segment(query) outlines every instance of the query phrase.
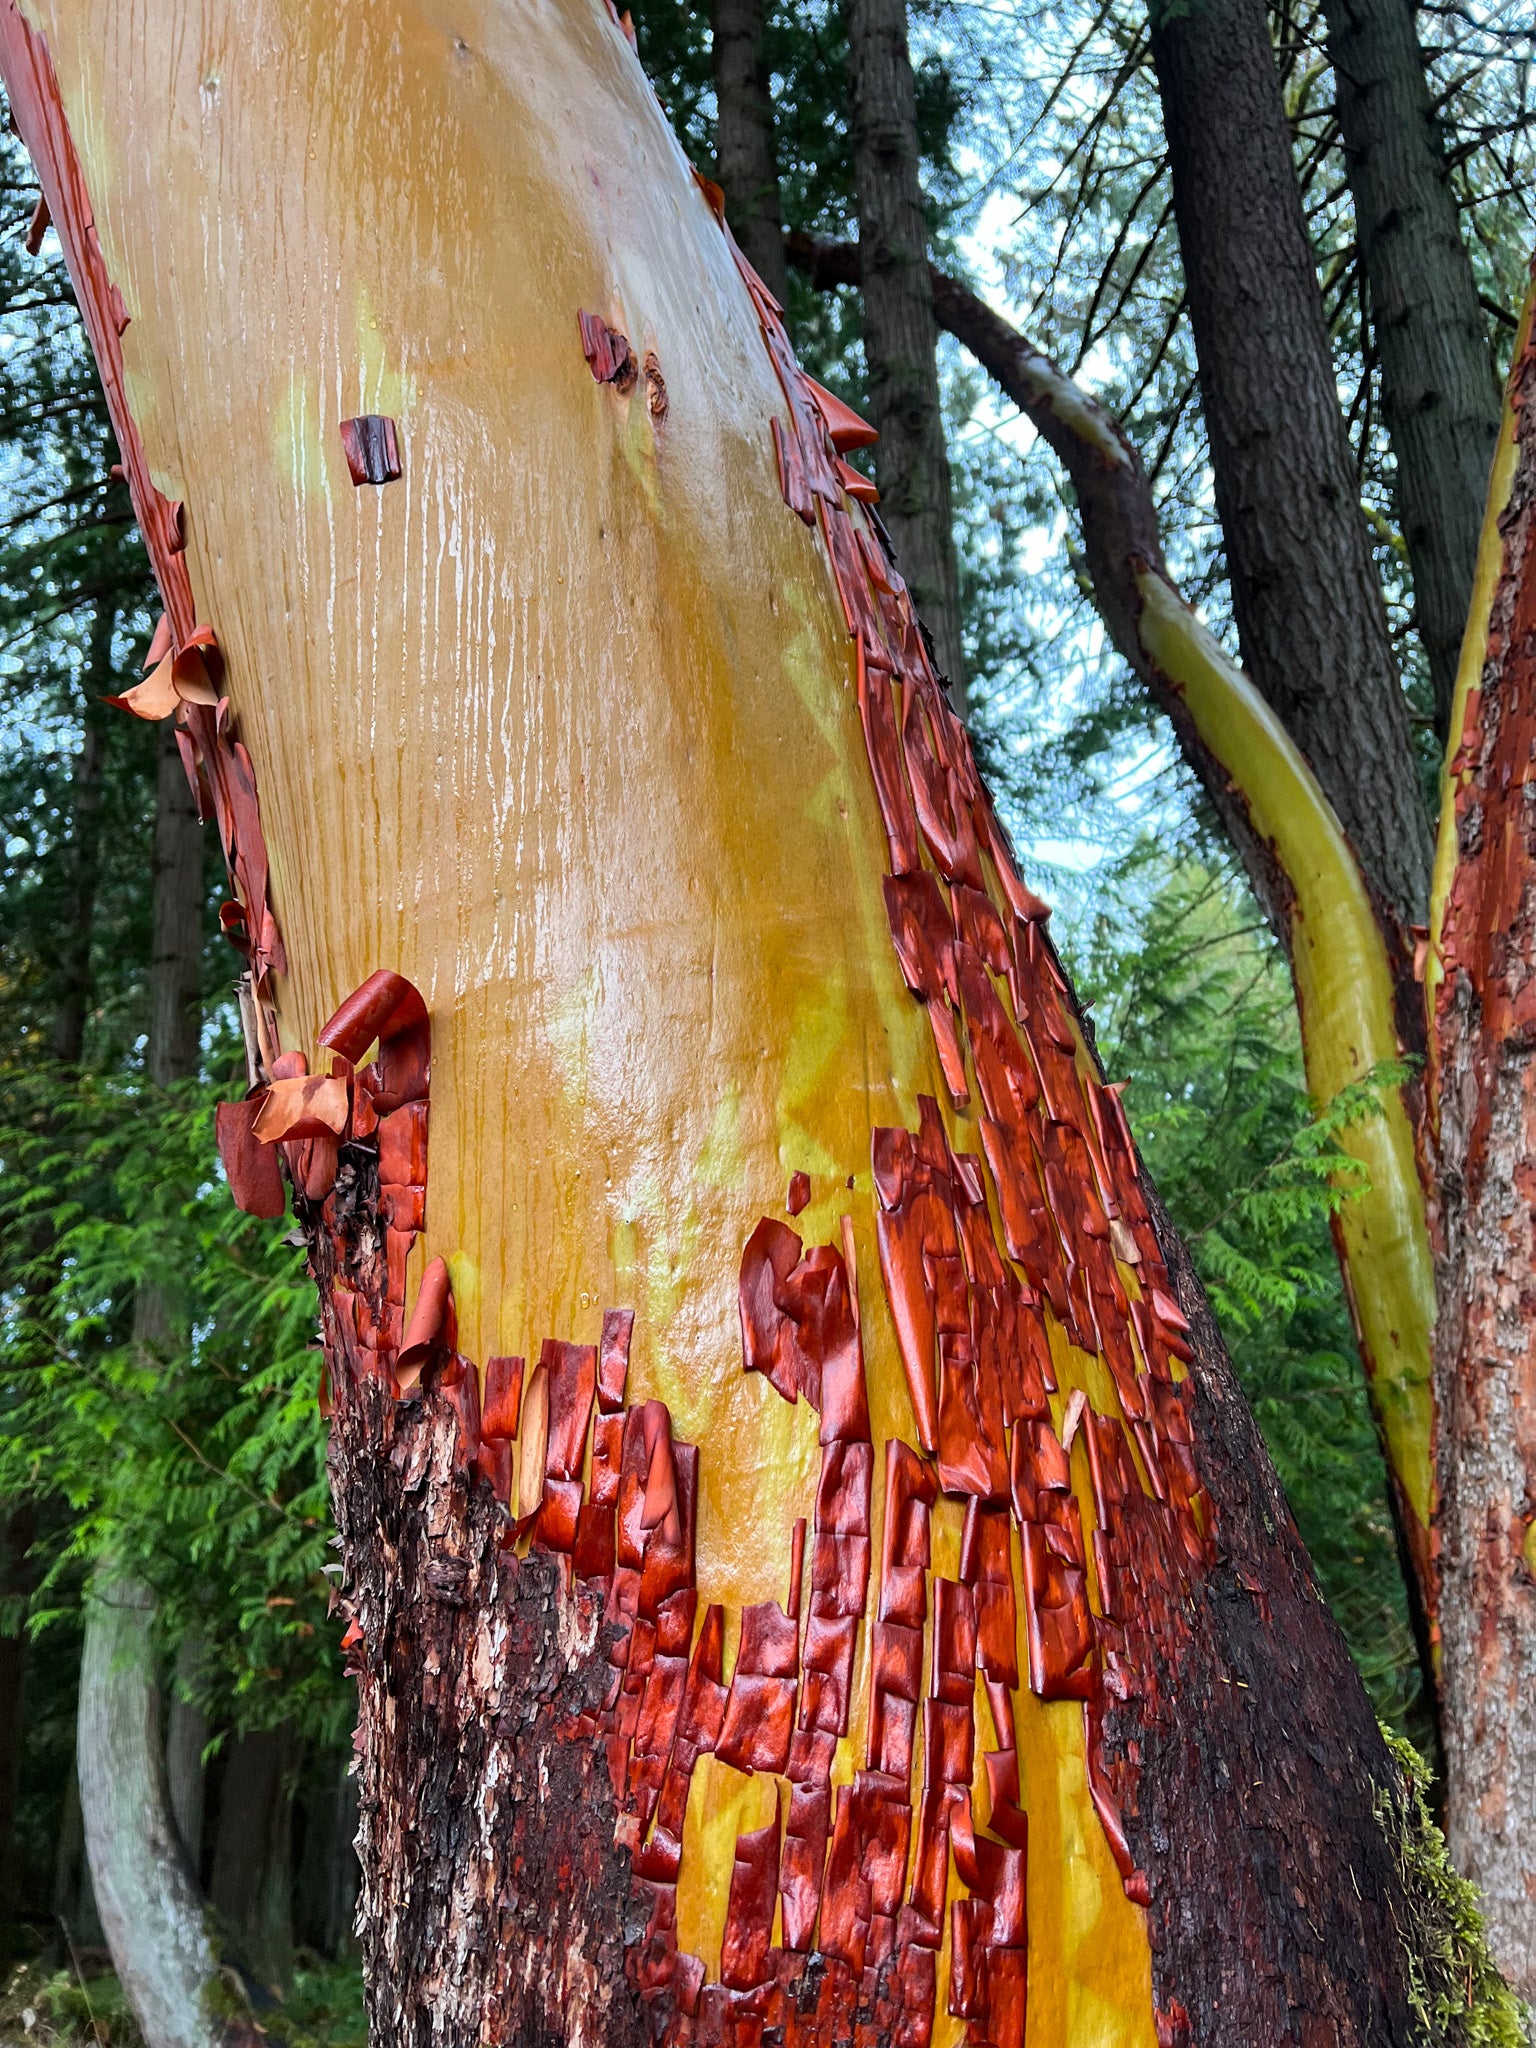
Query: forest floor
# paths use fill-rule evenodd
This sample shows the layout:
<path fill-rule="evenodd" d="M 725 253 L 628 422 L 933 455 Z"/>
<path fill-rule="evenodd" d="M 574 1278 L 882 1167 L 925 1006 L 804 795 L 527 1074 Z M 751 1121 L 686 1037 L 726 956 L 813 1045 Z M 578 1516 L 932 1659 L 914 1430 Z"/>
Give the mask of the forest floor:
<path fill-rule="evenodd" d="M 0 1994 L 0 2048 L 143 2048 L 142 2038 L 114 1973 L 90 1953 L 60 1969 L 51 1960 L 15 1965 Z M 229 1972 L 229 2038 L 248 2048 L 281 2048 L 366 2048 L 367 2037 L 360 1969 L 355 1959 L 332 1962 L 301 1954 L 288 1996 L 252 2014 L 233 1974 Z"/>

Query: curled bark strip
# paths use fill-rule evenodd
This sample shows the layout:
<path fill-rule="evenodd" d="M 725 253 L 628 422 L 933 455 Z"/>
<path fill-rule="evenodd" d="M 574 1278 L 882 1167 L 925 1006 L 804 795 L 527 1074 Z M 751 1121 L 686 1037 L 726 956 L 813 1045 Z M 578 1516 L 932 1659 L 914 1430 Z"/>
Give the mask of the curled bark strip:
<path fill-rule="evenodd" d="M 319 1032 L 319 1043 L 355 1065 L 375 1039 L 385 1041 L 425 1024 L 427 1013 L 419 991 L 402 975 L 383 968 L 370 976 L 337 1010 Z"/>

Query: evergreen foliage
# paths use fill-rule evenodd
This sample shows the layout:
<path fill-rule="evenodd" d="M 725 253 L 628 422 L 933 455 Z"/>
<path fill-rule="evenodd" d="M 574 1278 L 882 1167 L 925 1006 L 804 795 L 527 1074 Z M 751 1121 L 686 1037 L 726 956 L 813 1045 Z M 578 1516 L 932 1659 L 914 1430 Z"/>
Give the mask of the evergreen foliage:
<path fill-rule="evenodd" d="M 0 1439 L 0 1494 L 66 1502 L 70 1513 L 35 1548 L 42 1574 L 30 1606 L 33 1628 L 47 1628 L 78 1596 L 79 1566 L 106 1549 L 155 1590 L 170 1644 L 190 1634 L 207 1646 L 193 1674 L 197 1704 L 234 1731 L 286 1722 L 319 1741 L 340 1745 L 350 1733 L 335 1623 L 328 1620 L 330 1527 L 318 1410 L 315 1298 L 302 1255 L 284 1229 L 238 1212 L 214 1162 L 213 1107 L 231 1080 L 228 1042 L 209 1061 L 218 1081 L 155 1091 L 140 1078 L 36 1069 L 27 1079 L 33 1114 L 1 1132 L 0 1233 L 48 1248 L 19 1274 L 22 1304 L 10 1320 L 12 1401 Z M 134 1337 L 133 1297 L 148 1286 L 170 1310 L 170 1342 L 152 1349 Z"/>

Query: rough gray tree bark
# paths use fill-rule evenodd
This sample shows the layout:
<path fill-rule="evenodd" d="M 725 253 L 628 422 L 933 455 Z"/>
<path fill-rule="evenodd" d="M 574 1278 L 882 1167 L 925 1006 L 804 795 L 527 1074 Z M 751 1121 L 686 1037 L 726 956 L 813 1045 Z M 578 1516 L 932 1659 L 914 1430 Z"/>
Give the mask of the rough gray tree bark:
<path fill-rule="evenodd" d="M 26 1666 L 26 1633 L 20 1619 L 13 1629 L 0 1634 L 0 1849 L 5 1855 L 0 1874 L 0 1962 L 9 1965 L 16 1903 L 15 1857 L 11 1854 L 19 1762 L 23 1688 Z M 33 1537 L 34 1516 L 31 1502 L 20 1503 L 0 1523 L 0 1589 L 9 1599 L 26 1600 L 33 1578 L 28 1555 Z"/>
<path fill-rule="evenodd" d="M 49 1050 L 54 1060 L 69 1068 L 81 1060 L 91 989 L 91 951 L 100 864 L 102 790 L 106 749 L 105 719 L 99 700 L 112 688 L 112 650 L 117 621 L 117 603 L 103 595 L 94 608 L 82 676 L 83 729 L 72 777 L 69 838 L 65 853 L 67 881 L 62 912 L 56 996 L 49 1026 Z M 14 1634 L 0 1635 L 0 1882 L 0 1955 L 7 1957 L 13 1900 L 11 1842 L 20 1747 L 20 1722 L 27 1653 L 26 1631 L 19 1626 Z M 25 1596 L 31 1581 L 25 1558 L 32 1539 L 32 1507 L 24 1503 L 5 1516 L 0 1541 L 0 1586 L 8 1596 Z M 39 1310 L 47 1288 L 47 1257 L 41 1256 L 29 1286 L 37 1288 Z M 39 1223 L 33 1240 L 40 1255 L 45 1255 L 51 1239 L 49 1225 Z"/>
<path fill-rule="evenodd" d="M 55 1857 L 52 1908 L 54 1918 L 77 1948 L 105 1946 L 105 1938 L 96 1908 L 84 1838 L 77 1770 L 73 1756 L 66 1782 Z"/>
<path fill-rule="evenodd" d="M 77 1730 L 77 1763 L 84 1830 L 96 1902 L 113 1961 L 149 2048 L 208 2048 L 216 2033 L 201 1997 L 216 1964 L 203 1921 L 203 1902 L 181 1846 L 167 1784 L 152 1591 L 108 1555 L 97 1565 L 87 1597 Z M 199 1047 L 204 840 L 169 720 L 161 734 L 157 784 L 148 1070 L 161 1087 L 196 1073 Z M 143 1289 L 135 1306 L 135 1339 L 151 1351 L 170 1340 L 174 1311 L 157 1290 Z"/>
<path fill-rule="evenodd" d="M 360 1875 L 354 1846 L 359 1817 L 356 1779 L 352 1773 L 350 1747 L 344 1756 L 319 1759 L 297 1807 L 302 1837 L 294 1904 L 295 1940 L 325 1955 L 339 1956 L 351 1947 Z"/>
<path fill-rule="evenodd" d="M 893 541 L 897 560 L 925 620 L 956 705 L 963 709 L 965 685 L 949 469 L 935 353 L 937 336 L 927 264 L 927 232 L 919 163 L 914 81 L 909 52 L 905 0 L 850 0 L 848 15 L 852 126 L 860 234 L 862 317 L 872 419 L 880 437 L 874 452 L 881 515 Z"/>
<path fill-rule="evenodd" d="M 81 1674 L 77 1748 L 81 1807 L 95 1899 L 115 1968 L 149 2048 L 208 2048 L 215 2032 L 202 2007 L 202 1993 L 216 1966 L 203 1921 L 203 1904 L 185 1860 L 171 1815 L 164 1769 L 159 1691 L 155 1677 L 155 1609 L 151 1592 L 128 1573 L 114 1573 L 108 1565 L 97 1568 L 88 1593 Z"/>
<path fill-rule="evenodd" d="M 1431 842 L 1409 725 L 1337 391 L 1318 281 L 1305 227 L 1263 0 L 1226 0 L 1220 8 L 1176 10 L 1157 0 L 1151 11 L 1151 44 L 1161 95 L 1216 499 L 1245 667 L 1307 755 L 1381 899 L 1405 923 L 1422 923 L 1427 908 Z"/>
<path fill-rule="evenodd" d="M 158 761 L 147 1063 L 150 1079 L 158 1086 L 168 1086 L 197 1074 L 200 1044 L 204 840 L 195 802 L 178 750 L 171 720 L 162 729 Z"/>
<path fill-rule="evenodd" d="M 1501 405 L 1484 323 L 1408 0 L 1325 0 L 1329 53 L 1336 81 L 1336 103 L 1381 369 L 1383 403 L 1395 461 L 1398 514 L 1413 573 L 1416 625 L 1429 662 L 1439 736 L 1445 738 L 1471 590 L 1491 461 L 1499 427 Z"/>
<path fill-rule="evenodd" d="M 712 58 L 717 100 L 716 165 L 732 229 L 749 261 L 782 305 L 787 292 L 770 74 L 764 50 L 765 10 L 761 0 L 715 0 L 712 19 Z"/>

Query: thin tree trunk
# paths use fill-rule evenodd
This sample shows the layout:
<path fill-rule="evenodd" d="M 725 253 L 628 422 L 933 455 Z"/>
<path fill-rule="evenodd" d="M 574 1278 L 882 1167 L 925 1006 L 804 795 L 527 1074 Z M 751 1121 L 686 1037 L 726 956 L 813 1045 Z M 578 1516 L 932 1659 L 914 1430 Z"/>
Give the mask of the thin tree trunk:
<path fill-rule="evenodd" d="M 32 1544 L 34 1517 L 30 1501 L 16 1506 L 0 1527 L 0 1596 L 15 1615 L 14 1622 L 0 1633 L 0 1964 L 9 1965 L 16 1908 L 16 1861 L 13 1838 L 21 1743 L 23 1689 L 26 1667 L 26 1605 L 32 1582 L 28 1553 Z"/>
<path fill-rule="evenodd" d="M 358 1867 L 354 1844 L 358 1823 L 357 1789 L 350 1751 L 345 1757 L 320 1759 L 322 1774 L 310 1780 L 299 1806 L 302 1829 L 302 1841 L 295 1892 L 294 1927 L 295 1941 L 329 1957 L 340 1957 L 350 1945 L 358 1893 Z"/>
<path fill-rule="evenodd" d="M 1153 7 L 1151 46 L 1161 93 L 1176 213 L 1232 598 L 1246 669 L 1305 752 L 1384 904 L 1406 924 L 1421 924 L 1427 911 L 1431 842 L 1403 698 L 1338 396 L 1318 282 L 1306 233 L 1263 0 L 1227 0 L 1213 8 Z"/>
<path fill-rule="evenodd" d="M 848 19 L 852 130 L 862 265 L 861 304 L 872 422 L 880 434 L 874 455 L 882 518 L 894 544 L 896 558 L 929 631 L 953 701 L 963 714 L 965 683 L 957 561 L 953 533 L 950 477 L 936 358 L 937 333 L 928 274 L 925 204 L 920 179 L 914 81 L 909 51 L 905 0 L 849 0 Z"/>
<path fill-rule="evenodd" d="M 1453 867 L 1443 904 L 1437 899 L 1440 974 L 1435 1001 L 1441 1317 L 1436 1333 L 1436 1381 L 1444 1455 L 1440 1516 L 1448 1835 L 1456 1863 L 1482 1890 L 1493 1949 L 1512 1985 L 1536 2003 L 1536 1323 L 1532 1316 L 1531 1271 L 1536 1239 L 1536 1060 L 1530 1023 L 1536 990 L 1536 853 L 1531 836 L 1529 766 L 1536 743 L 1536 354 L 1531 345 L 1529 304 L 1524 342 L 1512 373 L 1513 429 L 1500 449 L 1485 540 L 1486 582 L 1467 640 L 1471 656 L 1453 718 L 1454 745 L 1441 850 Z"/>
<path fill-rule="evenodd" d="M 182 1848 L 166 1776 L 152 1591 L 108 1556 L 96 1566 L 87 1600 L 79 1698 L 78 1761 L 83 1820 L 97 1905 L 114 1962 L 149 2048 L 206 2048 L 216 2031 L 200 2000 L 215 1961 L 203 1926 L 203 1900 Z M 197 1073 L 199 1047 L 203 893 L 201 828 L 169 719 L 162 730 L 158 759 L 147 1065 L 152 1081 L 163 1087 Z M 146 1287 L 135 1303 L 135 1339 L 153 1354 L 175 1339 L 175 1304 Z"/>
<path fill-rule="evenodd" d="M 787 269 L 784 258 L 771 78 L 764 48 L 765 8 L 762 0 L 715 0 L 712 21 L 712 58 L 716 92 L 716 165 L 731 227 L 748 260 L 781 304 L 787 296 Z"/>
<path fill-rule="evenodd" d="M 1478 548 L 1490 465 L 1499 427 L 1500 400 L 1482 312 L 1429 93 L 1410 0 L 1324 0 L 1337 110 L 1381 369 L 1383 406 L 1392 444 L 1397 511 L 1413 574 L 1416 626 L 1428 657 L 1439 737 L 1445 740 Z"/>
<path fill-rule="evenodd" d="M 202 1645 L 197 1637 L 189 1636 L 178 1646 L 175 1672 L 167 1714 L 166 1773 L 172 1816 L 191 1872 L 201 1880 L 206 1781 L 204 1754 L 210 1736 L 207 1716 L 189 1695 L 200 1659 Z"/>
<path fill-rule="evenodd" d="M 76 1948 L 105 1948 L 106 1940 L 96 1907 L 85 1843 L 76 1757 L 72 1750 L 60 1817 L 53 1892 L 53 1915 Z"/>
<path fill-rule="evenodd" d="M 149 980 L 148 1072 L 153 1083 L 165 1087 L 197 1075 L 200 1049 L 204 886 L 203 881 L 204 837 L 194 797 L 177 746 L 173 720 L 162 725 L 158 755 L 152 925 L 152 953 Z"/>
<path fill-rule="evenodd" d="M 81 1806 L 95 1899 L 113 1962 L 145 2041 L 153 2048 L 208 2048 L 216 2032 L 203 2008 L 203 1992 L 216 1967 L 203 1923 L 203 1901 L 189 1871 L 171 1817 L 164 1771 L 153 1598 L 142 1585 L 103 1566 L 97 1568 L 88 1591 L 78 1725 L 78 1760 Z"/>
<path fill-rule="evenodd" d="M 291 1984 L 293 1971 L 292 1868 L 293 1741 L 286 1729 L 253 1731 L 233 1739 L 228 1745 L 219 1799 L 209 1899 L 232 1945 L 233 1956 L 254 1980 L 280 1994 Z"/>
<path fill-rule="evenodd" d="M 350 1755 L 338 1766 L 331 1807 L 326 1878 L 324 1930 L 325 1952 L 337 1957 L 355 1950 L 356 1919 L 360 1888 L 360 1872 L 356 1846 L 360 1817 L 357 1780 Z"/>
<path fill-rule="evenodd" d="M 117 623 L 117 606 L 104 596 L 96 604 L 82 683 L 84 727 L 73 775 L 69 861 L 69 886 L 60 928 L 60 986 L 50 1034 L 52 1056 L 63 1065 L 77 1065 L 82 1055 L 91 988 L 91 952 L 100 861 L 102 787 L 107 746 L 106 721 L 111 714 L 100 701 L 113 687 L 113 644 Z"/>
<path fill-rule="evenodd" d="M 91 995 L 91 954 L 100 863 L 102 787 L 106 748 L 106 715 L 99 700 L 113 687 L 112 652 L 117 620 L 117 605 L 104 596 L 95 605 L 82 678 L 83 720 L 81 743 L 74 765 L 69 837 L 65 852 L 68 877 L 59 929 L 58 985 L 49 1034 L 51 1056 L 62 1065 L 75 1068 L 81 1060 Z M 12 1836 L 27 1639 L 23 1625 L 0 1639 L 0 1961 L 7 1960 L 14 1903 Z M 28 1579 L 22 1560 L 31 1541 L 33 1518 L 29 1505 L 13 1511 L 4 1529 L 4 1595 L 24 1598 Z M 46 1313 L 47 1270 L 44 1256 L 52 1237 L 46 1222 L 35 1226 L 39 1263 L 34 1284 L 35 1313 Z"/>

